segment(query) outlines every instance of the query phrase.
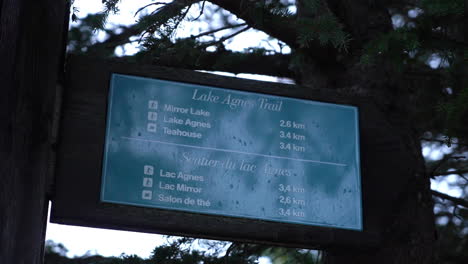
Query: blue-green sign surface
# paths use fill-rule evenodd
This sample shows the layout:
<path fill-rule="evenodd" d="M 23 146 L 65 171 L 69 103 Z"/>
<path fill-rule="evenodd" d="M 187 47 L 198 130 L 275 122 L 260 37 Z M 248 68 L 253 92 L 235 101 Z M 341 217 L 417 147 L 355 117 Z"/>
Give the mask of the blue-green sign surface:
<path fill-rule="evenodd" d="M 326 103 L 176 82 L 117 74 L 113 74 L 111 78 L 101 193 L 101 201 L 107 202 L 200 213 L 357 230 L 362 230 L 362 217 L 359 152 L 358 112 L 356 107 Z"/>

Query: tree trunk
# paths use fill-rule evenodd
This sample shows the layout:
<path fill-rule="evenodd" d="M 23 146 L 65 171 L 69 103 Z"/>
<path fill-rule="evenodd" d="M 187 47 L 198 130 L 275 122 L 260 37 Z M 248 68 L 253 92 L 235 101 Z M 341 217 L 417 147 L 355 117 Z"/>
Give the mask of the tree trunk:
<path fill-rule="evenodd" d="M 380 263 L 422 263 L 426 264 L 435 262 L 435 242 L 436 238 L 432 197 L 430 191 L 430 182 L 425 170 L 425 163 L 421 153 L 420 137 L 424 131 L 418 131 L 412 121 L 415 105 L 415 97 L 407 87 L 395 66 L 384 59 L 376 59 L 375 65 L 365 67 L 359 63 L 364 46 L 378 35 L 392 30 L 392 21 L 388 10 L 381 1 L 355 0 L 344 0 L 340 1 L 327 1 L 328 5 L 323 7 L 323 12 L 333 12 L 351 35 L 352 40 L 348 52 L 338 52 L 334 49 L 321 48 L 323 54 L 319 54 L 315 49 L 301 48 L 295 50 L 306 58 L 306 63 L 299 71 L 301 78 L 299 82 L 314 89 L 332 89 L 338 93 L 351 94 L 355 96 L 362 96 L 372 100 L 385 117 L 389 135 L 382 135 L 382 142 L 389 142 L 375 147 L 377 151 L 371 155 L 399 153 L 388 159 L 389 167 L 395 173 L 391 178 L 379 176 L 378 169 L 369 176 L 376 179 L 379 186 L 373 187 L 380 191 L 382 214 L 374 216 L 385 230 L 378 230 L 382 238 L 382 243 L 378 248 L 367 250 L 351 250 L 335 249 L 326 251 L 326 263 L 333 264 L 367 263 L 371 264 Z M 298 0 L 298 17 L 314 17 L 308 13 L 301 0 Z M 366 194 L 363 193 L 363 203 L 366 204 Z M 364 219 L 364 228 L 366 228 L 366 219 Z M 360 120 L 361 125 L 367 120 Z"/>
<path fill-rule="evenodd" d="M 372 99 L 385 116 L 389 128 L 387 133 L 397 139 L 379 148 L 383 152 L 388 149 L 399 154 L 388 160 L 395 172 L 391 179 L 379 178 L 380 186 L 374 186 L 382 192 L 384 212 L 379 218 L 379 223 L 386 228 L 381 231 L 382 239 L 381 245 L 377 248 L 365 251 L 355 250 L 331 250 L 326 252 L 326 263 L 330 264 L 353 263 L 396 263 L 400 264 L 407 263 L 435 263 L 435 245 L 436 235 L 433 208 L 433 202 L 430 190 L 430 181 L 426 171 L 420 143 L 420 138 L 423 131 L 418 131 L 412 121 L 412 111 L 413 105 L 409 89 L 405 89 L 406 85 L 400 81 L 397 71 L 392 71 L 391 66 L 383 62 L 372 68 L 359 69 L 363 66 L 355 65 L 342 74 L 341 80 L 337 80 L 335 88 L 338 92 L 350 93 Z M 381 177 L 377 173 L 370 177 Z M 361 125 L 367 120 L 360 120 Z"/>
<path fill-rule="evenodd" d="M 48 204 L 46 193 L 47 187 L 48 164 L 50 153 L 49 135 L 53 117 L 55 93 L 64 50 L 64 30 L 68 21 L 67 12 L 69 5 L 68 1 L 39 0 L 35 1 L 19 0 L 1 0 L 0 7 L 0 90 L 2 94 L 0 98 L 0 263 L 10 264 L 23 263 L 27 264 L 42 263 Z"/>
<path fill-rule="evenodd" d="M 392 189 L 397 193 L 396 198 L 393 202 L 394 208 L 388 208 L 388 215 L 382 221 L 387 228 L 383 232 L 382 243 L 379 248 L 367 251 L 346 251 L 336 250 L 327 252 L 326 263 L 330 264 L 351 263 L 396 263 L 400 264 L 409 263 L 422 263 L 426 264 L 431 263 L 435 263 L 435 240 L 436 236 L 434 224 L 433 205 L 431 196 L 429 192 L 429 181 L 426 177 L 424 171 L 418 168 L 422 163 L 418 162 L 414 170 L 405 175 L 400 175 L 393 180 L 399 181 L 399 189 Z M 414 150 L 408 149 L 417 161 L 420 156 L 418 152 L 413 152 Z"/>

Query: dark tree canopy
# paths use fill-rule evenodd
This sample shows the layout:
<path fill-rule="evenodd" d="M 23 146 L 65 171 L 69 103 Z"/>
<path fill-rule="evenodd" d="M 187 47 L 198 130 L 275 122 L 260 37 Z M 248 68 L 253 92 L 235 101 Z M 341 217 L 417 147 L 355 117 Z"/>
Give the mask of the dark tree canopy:
<path fill-rule="evenodd" d="M 132 25 L 123 25 L 111 30 L 104 27 L 107 15 L 118 11 L 118 0 L 103 0 L 105 12 L 79 19 L 80 25 L 72 28 L 69 33 L 69 52 L 135 62 L 198 70 L 261 74 L 290 78 L 309 89 L 331 89 L 337 93 L 361 96 L 371 99 L 386 116 L 390 124 L 401 132 L 402 141 L 415 158 L 414 171 L 408 174 L 408 182 L 415 185 L 409 189 L 413 208 L 419 208 L 413 218 L 421 222 L 420 229 L 411 231 L 412 241 L 403 242 L 421 263 L 435 263 L 437 258 L 444 263 L 466 263 L 468 259 L 468 225 L 466 220 L 468 212 L 468 71 L 467 67 L 468 47 L 465 37 L 467 6 L 464 0 L 304 0 L 300 1 L 278 0 L 212 0 L 208 1 L 176 0 L 165 3 L 155 1 L 141 8 L 138 22 Z M 227 49 L 225 42 L 252 28 L 270 35 L 272 43 L 290 48 L 291 52 L 256 47 L 240 52 Z M 199 34 L 183 38 L 175 38 L 175 33 L 184 21 L 201 21 L 208 23 L 209 29 Z M 429 189 L 429 179 L 444 179 L 449 177 L 453 185 L 461 191 L 461 197 L 455 197 Z M 422 160 L 421 145 L 436 148 L 447 146 L 451 149 L 441 160 Z M 136 41 L 141 45 L 141 50 L 133 56 L 115 57 L 115 48 Z M 390 250 L 381 252 L 379 256 L 405 254 L 398 250 L 394 238 L 388 240 Z M 94 43 L 93 36 L 96 30 L 104 30 L 108 37 L 102 42 Z M 164 248 L 158 248 L 153 257 L 171 250 L 172 244 Z M 430 229 L 435 221 L 438 227 L 437 241 Z M 435 201 L 434 216 L 422 223 L 433 207 Z M 198 16 L 190 15 L 194 7 L 200 10 Z M 342 263 L 332 257 L 329 263 Z M 373 263 L 364 257 L 361 263 Z M 197 258 L 192 251 L 190 257 Z M 245 258 L 242 263 L 250 263 Z"/>

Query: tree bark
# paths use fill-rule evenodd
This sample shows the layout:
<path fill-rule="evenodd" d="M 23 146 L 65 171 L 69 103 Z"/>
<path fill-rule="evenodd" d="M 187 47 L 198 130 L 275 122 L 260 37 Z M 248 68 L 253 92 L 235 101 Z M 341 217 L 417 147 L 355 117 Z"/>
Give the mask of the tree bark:
<path fill-rule="evenodd" d="M 424 163 L 421 157 L 417 140 L 410 142 L 411 137 L 407 136 L 402 139 L 402 144 L 406 145 L 406 150 L 411 157 L 414 165 L 414 169 L 404 174 L 396 175 L 394 179 L 389 180 L 394 181 L 391 191 L 396 194 L 392 200 L 393 207 L 387 208 L 388 213 L 382 216 L 381 222 L 387 227 L 382 232 L 382 242 L 379 247 L 369 251 L 364 251 L 354 250 L 350 251 L 342 250 L 332 250 L 326 252 L 326 264 L 347 264 L 358 263 L 363 264 L 380 263 L 385 264 L 396 263 L 401 264 L 408 263 L 419 263 L 423 264 L 436 263 L 436 250 L 435 245 L 436 235 L 433 210 L 433 202 L 430 193 L 430 188 L 429 180 L 424 170 Z M 385 183 L 389 179 L 382 179 L 382 186 L 377 186 L 374 188 L 385 188 Z M 408 130 L 403 129 L 402 133 L 412 134 Z"/>
<path fill-rule="evenodd" d="M 413 103 L 411 93 L 405 88 L 405 84 L 400 82 L 397 71 L 392 70 L 392 66 L 382 60 L 379 65 L 365 69 L 358 65 L 348 68 L 343 75 L 343 80 L 336 81 L 338 85 L 333 88 L 340 92 L 345 92 L 370 97 L 383 113 L 388 124 L 388 134 L 399 140 L 389 143 L 379 151 L 385 152 L 385 148 L 398 150 L 399 155 L 388 159 L 388 163 L 393 164 L 394 174 L 391 179 L 385 178 L 379 179 L 380 185 L 373 187 L 380 190 L 385 197 L 381 206 L 385 207 L 384 213 L 378 217 L 381 224 L 385 229 L 381 231 L 381 243 L 379 247 L 368 251 L 335 249 L 326 252 L 326 264 L 375 263 L 419 263 L 423 264 L 436 263 L 435 247 L 436 235 L 432 196 L 430 190 L 430 176 L 426 171 L 420 143 L 420 138 L 423 132 L 418 130 L 417 126 L 413 120 Z M 379 177 L 379 173 L 374 173 L 372 177 Z M 361 124 L 367 120 L 360 120 Z"/>
<path fill-rule="evenodd" d="M 39 0 L 35 1 L 21 0 L 2 0 L 0 10 L 0 89 L 2 93 L 0 97 L 0 263 L 23 263 L 27 264 L 42 263 L 48 205 L 47 190 L 48 161 L 51 153 L 49 138 L 53 116 L 55 92 L 64 52 L 65 29 L 68 22 L 67 16 L 69 5 L 68 1 Z"/>

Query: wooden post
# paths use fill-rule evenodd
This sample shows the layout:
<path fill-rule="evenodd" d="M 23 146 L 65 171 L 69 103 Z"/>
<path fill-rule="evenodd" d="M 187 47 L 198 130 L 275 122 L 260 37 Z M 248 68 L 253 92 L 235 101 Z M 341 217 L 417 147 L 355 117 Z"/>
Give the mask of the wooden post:
<path fill-rule="evenodd" d="M 49 138 L 52 126 L 56 87 L 63 67 L 62 65 L 68 18 L 69 1 L 41 0 L 0 0 L 0 165 L 0 263 L 25 263 L 29 264 L 42 263 L 48 203 L 47 186 L 48 164 L 51 146 Z"/>

